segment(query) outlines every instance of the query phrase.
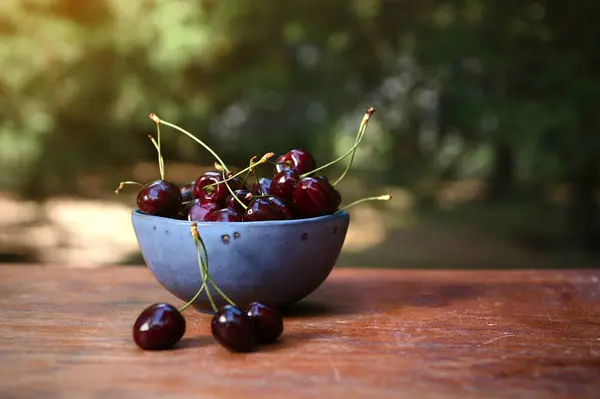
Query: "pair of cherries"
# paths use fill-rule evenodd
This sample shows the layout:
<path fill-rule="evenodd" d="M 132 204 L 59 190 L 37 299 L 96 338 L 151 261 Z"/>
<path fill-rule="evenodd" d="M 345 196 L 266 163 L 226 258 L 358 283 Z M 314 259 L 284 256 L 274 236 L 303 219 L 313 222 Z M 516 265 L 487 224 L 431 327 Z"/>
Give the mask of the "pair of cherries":
<path fill-rule="evenodd" d="M 259 302 L 251 302 L 245 310 L 229 304 L 222 307 L 213 315 L 211 323 L 211 332 L 213 337 L 220 345 L 233 352 L 252 352 L 261 344 L 269 344 L 275 342 L 283 332 L 283 319 L 274 309 Z M 178 309 L 167 303 L 152 304 L 141 312 L 133 325 L 133 338 L 137 346 L 145 350 L 163 350 L 173 348 L 181 339 L 184 335 L 186 330 L 186 320 Z"/>
<path fill-rule="evenodd" d="M 315 160 L 308 151 L 301 149 L 294 149 L 277 158 L 272 179 L 262 178 L 252 185 L 248 185 L 238 178 L 229 179 L 226 186 L 223 173 L 216 171 L 206 172 L 195 181 L 181 187 L 163 180 L 156 180 L 144 186 L 138 193 L 137 204 L 141 211 L 152 215 L 196 221 L 225 222 L 284 220 L 313 217 L 332 214 L 338 209 L 341 202 L 341 195 L 324 176 L 311 176 L 311 172 L 316 168 Z"/>

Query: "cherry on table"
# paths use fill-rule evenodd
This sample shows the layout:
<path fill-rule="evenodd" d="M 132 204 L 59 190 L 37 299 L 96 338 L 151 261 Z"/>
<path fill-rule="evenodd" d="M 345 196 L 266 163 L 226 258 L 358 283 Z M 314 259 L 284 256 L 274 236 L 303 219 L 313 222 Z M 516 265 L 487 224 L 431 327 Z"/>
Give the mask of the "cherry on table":
<path fill-rule="evenodd" d="M 314 217 L 332 214 L 338 209 L 341 197 L 331 185 L 326 177 L 321 176 L 317 177 L 304 177 L 296 186 L 293 195 L 293 202 L 294 208 L 299 215 L 306 217 Z"/>
<path fill-rule="evenodd" d="M 275 174 L 285 169 L 291 169 L 300 175 L 310 172 L 316 168 L 316 163 L 311 153 L 304 149 L 293 149 L 288 152 L 280 156 L 276 159 Z"/>
<path fill-rule="evenodd" d="M 182 198 L 180 188 L 175 184 L 162 180 L 155 180 L 144 185 L 137 194 L 137 205 L 140 210 L 145 213 L 157 216 L 170 217 L 175 217 L 181 208 Z"/>
<path fill-rule="evenodd" d="M 229 350 L 233 352 L 249 352 L 254 350 L 258 343 L 256 333 L 254 329 L 254 325 L 246 313 L 237 307 L 230 305 L 225 305 L 213 315 L 211 323 L 211 332 L 216 341 Z"/>
<path fill-rule="evenodd" d="M 171 305 L 166 303 L 158 303 L 149 306 L 143 310 L 136 320 L 133 327 L 133 339 L 137 346 L 146 350 L 157 350 L 170 349 L 182 338 L 185 333 L 186 327 L 186 321 L 178 309 Z"/>
<path fill-rule="evenodd" d="M 260 343 L 265 344 L 274 342 L 284 331 L 283 319 L 279 313 L 275 309 L 258 302 L 251 302 L 246 309 L 246 313 L 254 325 L 257 337 Z"/>

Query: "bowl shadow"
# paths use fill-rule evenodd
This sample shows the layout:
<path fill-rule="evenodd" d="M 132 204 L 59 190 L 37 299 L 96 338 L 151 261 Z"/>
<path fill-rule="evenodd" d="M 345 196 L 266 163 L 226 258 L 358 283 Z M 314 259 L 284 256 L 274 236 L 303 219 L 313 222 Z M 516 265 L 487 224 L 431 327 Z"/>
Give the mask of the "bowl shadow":
<path fill-rule="evenodd" d="M 485 294 L 486 286 L 479 284 L 446 283 L 442 281 L 424 281 L 372 279 L 334 279 L 328 280 L 313 293 L 297 303 L 281 309 L 283 316 L 303 318 L 357 314 L 364 314 L 370 312 L 379 312 L 386 309 L 402 307 L 444 307 L 456 302 L 480 297 Z"/>

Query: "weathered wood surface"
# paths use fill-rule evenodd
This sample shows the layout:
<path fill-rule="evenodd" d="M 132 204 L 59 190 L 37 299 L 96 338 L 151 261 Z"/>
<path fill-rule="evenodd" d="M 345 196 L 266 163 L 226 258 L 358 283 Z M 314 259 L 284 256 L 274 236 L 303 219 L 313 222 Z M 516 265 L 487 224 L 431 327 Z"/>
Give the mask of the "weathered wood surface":
<path fill-rule="evenodd" d="M 178 350 L 151 353 L 138 350 L 131 340 L 131 326 L 138 313 L 148 304 L 159 301 L 180 304 L 157 284 L 147 269 L 127 267 L 85 270 L 50 267 L 0 265 L 0 398 L 312 398 L 600 398 L 600 271 L 471 271 L 335 270 L 325 284 L 286 317 L 286 329 L 281 343 L 252 354 L 230 354 L 211 340 L 208 315 L 187 311 L 188 330 Z"/>

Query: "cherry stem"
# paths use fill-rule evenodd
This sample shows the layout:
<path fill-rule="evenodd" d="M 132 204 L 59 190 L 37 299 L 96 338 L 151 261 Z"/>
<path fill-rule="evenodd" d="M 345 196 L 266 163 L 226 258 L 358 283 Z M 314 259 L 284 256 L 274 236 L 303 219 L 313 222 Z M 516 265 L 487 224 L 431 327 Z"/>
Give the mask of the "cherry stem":
<path fill-rule="evenodd" d="M 197 243 L 195 239 L 196 245 L 196 249 L 198 254 L 198 258 L 200 273 L 202 281 L 202 285 L 201 287 L 190 301 L 189 301 L 183 306 L 179 309 L 179 312 L 183 312 L 186 309 L 194 302 L 195 302 L 204 289 L 206 288 L 208 293 L 208 288 L 206 284 L 206 280 L 204 276 L 203 264 Z"/>
<path fill-rule="evenodd" d="M 365 114 L 361 122 L 355 143 L 346 153 L 334 160 L 300 176 L 301 179 L 335 164 L 350 155 L 354 155 L 354 154 L 360 143 L 366 131 L 367 126 L 371 116 L 375 111 L 375 110 L 372 106 Z M 343 174 L 333 185 L 334 186 L 340 182 L 342 178 L 344 178 L 349 168 L 348 165 Z"/>
<path fill-rule="evenodd" d="M 365 114 L 362 121 L 361 120 L 361 125 L 358 131 L 357 136 L 355 142 L 355 146 L 358 146 L 363 137 L 370 118 L 375 111 L 374 107 L 370 107 Z M 340 183 L 345 177 L 351 168 L 356 153 L 357 147 L 352 152 L 350 159 L 344 171 L 340 177 L 333 183 L 333 187 Z"/>
<path fill-rule="evenodd" d="M 165 178 L 164 157 L 163 159 L 161 148 L 161 135 L 160 124 L 156 122 L 157 136 L 157 149 L 158 153 L 159 169 L 161 177 L 161 180 L 164 180 Z"/>
<path fill-rule="evenodd" d="M 367 201 L 386 201 L 391 199 L 393 195 L 389 194 L 378 196 L 377 196 L 360 199 L 349 204 L 335 212 L 338 213 L 342 211 L 351 207 Z"/>
<path fill-rule="evenodd" d="M 227 175 L 229 174 L 229 170 L 225 164 L 217 154 L 206 144 L 201 140 L 186 130 L 176 125 L 161 119 L 155 114 L 150 114 L 150 118 L 158 124 L 163 124 L 172 128 L 186 135 L 204 147 L 207 151 L 211 153 L 223 168 Z"/>
<path fill-rule="evenodd" d="M 259 161 L 253 164 L 252 163 L 247 167 L 237 173 L 232 175 L 226 179 L 222 181 L 214 183 L 212 183 L 203 187 L 203 189 L 206 189 L 220 184 L 226 182 L 230 181 L 235 178 L 238 177 L 243 174 L 243 173 L 252 171 L 255 166 L 263 163 L 267 162 L 268 159 L 274 155 L 275 154 L 271 152 L 264 155 L 263 156 Z"/>
<path fill-rule="evenodd" d="M 161 157 L 160 141 L 157 142 L 151 135 L 147 135 L 153 144 L 159 155 L 158 154 L 159 164 L 159 169 L 161 180 L 164 180 L 164 165 L 162 155 Z"/>
<path fill-rule="evenodd" d="M 253 163 L 253 162 L 256 157 L 252 157 L 250 160 L 250 165 L 249 170 L 252 174 L 258 186 L 259 192 L 262 195 L 266 194 L 264 193 L 258 177 L 253 166 L 257 165 L 259 163 Z"/>
<path fill-rule="evenodd" d="M 114 190 L 114 193 L 117 194 L 123 189 L 125 185 L 138 185 L 142 187 L 144 187 L 145 186 L 141 183 L 133 181 L 123 181 L 122 183 L 121 181 L 117 189 Z"/>
<path fill-rule="evenodd" d="M 215 282 L 210 275 L 208 268 L 209 268 L 208 257 L 208 253 L 204 242 L 200 235 L 198 233 L 197 239 L 200 243 L 204 251 L 206 259 L 205 270 L 205 275 L 208 280 L 213 286 L 217 292 L 221 295 L 223 299 L 233 306 L 236 306 L 234 302 L 221 290 Z"/>
<path fill-rule="evenodd" d="M 172 128 L 186 135 L 201 145 L 209 152 L 210 152 L 223 168 L 223 174 L 224 180 L 230 173 L 230 172 L 226 165 L 218 155 L 206 144 L 201 140 L 186 130 L 176 125 L 161 119 L 155 114 L 151 113 L 149 116 L 151 120 L 158 124 L 163 124 Z M 244 209 L 247 209 L 247 206 L 236 196 L 227 181 L 224 182 L 229 191 Z"/>
<path fill-rule="evenodd" d="M 191 234 L 195 244 L 200 271 L 201 277 L 203 283 L 201 289 L 200 287 L 199 293 L 205 286 L 207 296 L 212 308 L 215 313 L 218 309 L 207 285 L 207 278 L 208 270 L 207 266 L 208 260 L 208 254 L 205 250 L 206 264 L 202 259 L 200 244 L 200 236 L 198 231 L 196 222 L 192 222 L 190 228 Z"/>

